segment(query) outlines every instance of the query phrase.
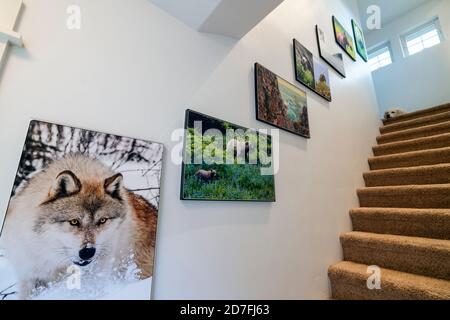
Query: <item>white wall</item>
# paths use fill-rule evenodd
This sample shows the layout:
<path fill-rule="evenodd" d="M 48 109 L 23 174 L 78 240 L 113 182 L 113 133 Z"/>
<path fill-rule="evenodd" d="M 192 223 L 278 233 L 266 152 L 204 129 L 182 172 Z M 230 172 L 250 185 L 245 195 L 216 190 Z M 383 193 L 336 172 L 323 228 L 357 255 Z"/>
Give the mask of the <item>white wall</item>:
<path fill-rule="evenodd" d="M 287 0 L 238 43 L 222 38 L 197 33 L 145 0 L 25 0 L 26 7 L 19 31 L 24 34 L 27 50 L 13 48 L 0 83 L 0 143 L 2 154 L 0 165 L 0 213 L 5 211 L 29 120 L 35 118 L 139 138 L 163 142 L 166 147 L 158 236 L 154 293 L 156 298 L 247 298 L 308 299 L 329 297 L 327 270 L 329 265 L 342 259 L 338 235 L 351 228 L 347 211 L 358 204 L 355 188 L 363 186 L 362 172 L 368 169 L 367 158 L 371 153 L 379 124 L 377 107 L 370 70 L 360 59 L 356 64 L 345 57 L 348 77 L 344 80 L 331 71 L 331 78 L 334 102 L 330 103 L 308 91 L 309 109 L 312 137 L 309 141 L 285 132 L 281 133 L 281 168 L 276 180 L 277 204 L 245 203 L 196 203 L 179 201 L 180 167 L 170 163 L 170 148 L 176 144 L 170 141 L 171 131 L 184 125 L 184 108 L 190 108 L 249 127 L 262 128 L 267 126 L 255 120 L 254 105 L 253 64 L 256 60 L 294 83 L 291 41 L 294 36 L 318 55 L 314 27 L 318 22 L 332 38 L 331 14 L 335 14 L 350 28 L 350 19 L 357 8 L 355 0 Z M 81 4 L 83 21 L 81 31 L 68 31 L 65 26 L 67 4 Z"/>
<path fill-rule="evenodd" d="M 368 48 L 387 40 L 391 41 L 394 63 L 388 67 L 380 69 L 374 72 L 373 77 L 381 112 L 393 107 L 402 107 L 408 111 L 413 111 L 446 103 L 450 101 L 450 40 L 450 0 L 430 0 L 423 5 L 415 9 L 386 25 L 380 30 L 370 32 L 366 38 Z M 439 45 L 409 57 L 404 57 L 400 41 L 400 35 L 412 28 L 428 21 L 437 16 L 439 16 L 443 32 L 447 40 Z"/>

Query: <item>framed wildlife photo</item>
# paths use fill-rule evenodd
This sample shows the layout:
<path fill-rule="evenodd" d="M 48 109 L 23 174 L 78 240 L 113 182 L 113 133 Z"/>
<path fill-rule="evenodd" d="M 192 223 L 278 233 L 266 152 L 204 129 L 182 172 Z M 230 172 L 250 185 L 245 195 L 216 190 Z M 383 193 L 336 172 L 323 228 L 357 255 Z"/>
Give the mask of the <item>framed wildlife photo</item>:
<path fill-rule="evenodd" d="M 326 62 L 340 75 L 345 78 L 346 76 L 343 54 L 339 52 L 334 41 L 329 41 L 324 31 L 316 24 L 316 32 L 320 57 Z"/>
<path fill-rule="evenodd" d="M 355 40 L 356 44 L 356 49 L 361 58 L 366 62 L 368 62 L 368 55 L 365 40 L 363 31 L 359 25 L 356 21 L 352 19 L 352 26 Z"/>
<path fill-rule="evenodd" d="M 163 146 L 157 143 L 38 121 L 31 120 L 0 236 L 0 299 L 36 299 L 63 300 L 106 299 L 111 300 L 150 299 L 152 283 L 162 164 Z"/>
<path fill-rule="evenodd" d="M 183 151 L 183 158 L 180 200 L 220 201 L 242 201 L 275 202 L 275 185 L 272 161 L 272 140 L 271 136 L 252 129 L 249 129 L 187 109 L 185 116 L 185 135 Z"/>
<path fill-rule="evenodd" d="M 255 67 L 256 108 L 256 116 L 258 120 L 276 127 L 306 138 L 310 138 L 310 132 L 308 114 L 307 96 L 305 91 L 298 88 L 275 74 L 256 62 Z"/>
<path fill-rule="evenodd" d="M 318 59 L 305 47 L 296 40 L 293 40 L 294 56 L 294 61 L 296 77 L 297 81 L 298 81 L 328 101 L 332 101 L 330 85 L 330 80 L 328 67 Z"/>
<path fill-rule="evenodd" d="M 356 61 L 356 54 L 354 41 L 352 36 L 344 27 L 334 15 L 332 19 L 335 37 L 337 43 L 348 55 L 353 61 Z"/>

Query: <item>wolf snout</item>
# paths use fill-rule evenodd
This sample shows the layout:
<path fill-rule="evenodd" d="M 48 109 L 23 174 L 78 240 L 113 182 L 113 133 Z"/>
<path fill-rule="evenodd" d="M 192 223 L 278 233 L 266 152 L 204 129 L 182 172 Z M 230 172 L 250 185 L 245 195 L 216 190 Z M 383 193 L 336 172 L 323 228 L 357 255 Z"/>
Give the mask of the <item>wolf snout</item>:
<path fill-rule="evenodd" d="M 88 248 L 87 246 L 79 251 L 79 255 L 80 259 L 85 260 L 83 261 L 89 260 L 93 258 L 96 252 L 96 249 L 92 247 Z"/>

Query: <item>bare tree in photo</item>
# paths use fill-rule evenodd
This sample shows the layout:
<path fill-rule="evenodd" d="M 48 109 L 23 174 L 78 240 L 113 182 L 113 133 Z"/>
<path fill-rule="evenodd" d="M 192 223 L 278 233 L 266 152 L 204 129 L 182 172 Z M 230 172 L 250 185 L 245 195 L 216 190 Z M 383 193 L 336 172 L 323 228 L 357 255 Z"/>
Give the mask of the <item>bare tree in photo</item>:
<path fill-rule="evenodd" d="M 158 207 L 159 199 L 159 178 L 161 174 L 163 146 L 161 144 L 108 134 L 37 121 L 32 121 L 29 128 L 20 163 L 12 191 L 13 196 L 20 185 L 29 180 L 32 174 L 45 168 L 54 160 L 59 159 L 70 154 L 79 154 L 91 157 L 108 163 L 115 172 L 138 175 L 144 183 L 136 187 L 133 191 L 142 195 Z M 133 164 L 131 170 L 129 164 Z"/>

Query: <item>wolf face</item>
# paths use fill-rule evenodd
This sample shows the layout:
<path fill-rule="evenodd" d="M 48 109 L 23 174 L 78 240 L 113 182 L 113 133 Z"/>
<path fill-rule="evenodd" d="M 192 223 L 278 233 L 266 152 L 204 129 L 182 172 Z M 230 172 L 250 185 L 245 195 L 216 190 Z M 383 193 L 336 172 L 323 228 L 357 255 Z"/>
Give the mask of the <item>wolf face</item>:
<path fill-rule="evenodd" d="M 79 155 L 69 155 L 51 163 L 44 169 L 38 172 L 19 188 L 9 205 L 1 238 L 5 247 L 5 256 L 11 263 L 18 277 L 20 299 L 27 299 L 38 293 L 40 288 L 58 283 L 70 274 L 68 270 L 75 265 L 81 267 L 85 286 L 125 279 L 129 277 L 145 279 L 153 275 L 154 248 L 156 235 L 157 209 L 143 198 L 125 188 L 122 175 L 115 172 L 100 161 Z"/>
<path fill-rule="evenodd" d="M 124 200 L 126 196 L 121 173 L 114 175 L 102 181 L 80 181 L 76 174 L 69 170 L 65 170 L 57 175 L 45 198 L 39 206 L 39 213 L 33 227 L 33 231 L 43 236 L 49 247 L 56 251 L 64 261 L 64 258 L 77 265 L 83 267 L 88 265 L 97 258 L 107 256 L 114 241 L 114 235 L 126 217 L 128 208 Z"/>

